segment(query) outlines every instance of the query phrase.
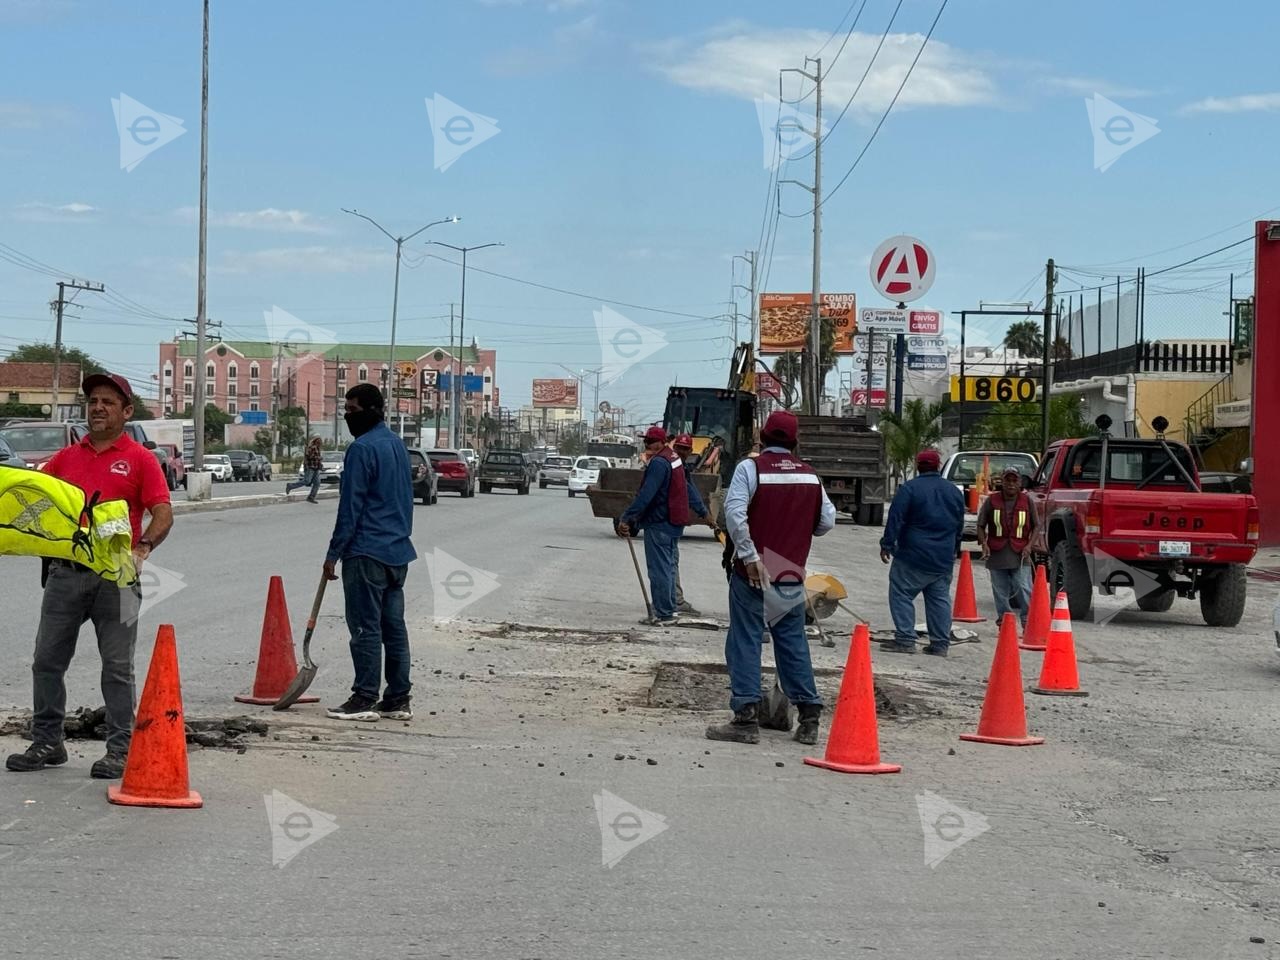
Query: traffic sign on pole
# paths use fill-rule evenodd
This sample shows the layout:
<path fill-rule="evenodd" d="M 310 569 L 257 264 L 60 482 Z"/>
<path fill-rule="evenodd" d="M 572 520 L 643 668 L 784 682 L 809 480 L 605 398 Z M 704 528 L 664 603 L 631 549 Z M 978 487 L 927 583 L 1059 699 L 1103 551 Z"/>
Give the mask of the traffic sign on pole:
<path fill-rule="evenodd" d="M 922 241 L 910 236 L 900 235 L 888 239 L 881 243 L 872 256 L 870 267 L 870 278 L 875 289 L 888 299 L 897 302 L 907 302 L 918 299 L 930 289 L 934 280 L 936 265 L 932 252 Z"/>

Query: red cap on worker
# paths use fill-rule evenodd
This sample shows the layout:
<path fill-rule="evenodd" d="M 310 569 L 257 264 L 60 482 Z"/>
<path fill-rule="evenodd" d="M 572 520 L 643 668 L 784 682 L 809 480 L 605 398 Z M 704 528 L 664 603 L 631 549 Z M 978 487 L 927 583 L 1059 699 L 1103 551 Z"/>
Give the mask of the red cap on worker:
<path fill-rule="evenodd" d="M 929 449 L 924 449 L 919 452 L 916 458 L 917 467 L 935 471 L 939 469 L 941 465 L 941 457 L 937 450 Z"/>
<path fill-rule="evenodd" d="M 643 436 L 646 443 L 655 442 L 666 442 L 667 436 L 665 429 L 663 427 L 654 425 L 648 428 Z"/>
<path fill-rule="evenodd" d="M 693 444 L 692 437 L 686 433 L 681 433 L 675 437 L 671 444 L 675 447 L 692 448 Z"/>
<path fill-rule="evenodd" d="M 767 419 L 760 433 L 762 439 L 767 443 L 771 440 L 775 440 L 785 443 L 793 443 L 797 440 L 798 424 L 796 416 L 788 411 L 774 411 Z"/>
<path fill-rule="evenodd" d="M 101 372 L 103 373 L 92 373 L 84 378 L 82 384 L 82 391 L 86 398 L 95 386 L 104 385 L 109 386 L 119 392 L 126 403 L 132 403 L 132 390 L 130 385 L 124 377 L 116 374 Z"/>

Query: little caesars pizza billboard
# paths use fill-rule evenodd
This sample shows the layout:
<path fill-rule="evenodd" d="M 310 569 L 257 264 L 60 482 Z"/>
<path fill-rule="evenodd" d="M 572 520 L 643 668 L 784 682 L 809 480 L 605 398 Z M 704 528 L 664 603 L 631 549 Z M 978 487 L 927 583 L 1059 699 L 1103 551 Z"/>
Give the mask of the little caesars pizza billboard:
<path fill-rule="evenodd" d="M 533 407 L 568 408 L 578 407 L 579 383 L 574 379 L 534 379 L 532 385 L 532 403 Z"/>
<path fill-rule="evenodd" d="M 812 313 L 812 293 L 782 294 L 763 293 L 760 297 L 759 309 L 760 339 L 758 352 L 762 355 L 772 355 L 801 350 L 806 346 L 810 318 Z M 823 293 L 821 297 L 820 318 L 831 318 L 835 326 L 835 354 L 854 354 L 853 337 L 856 332 L 856 297 L 854 293 L 832 294 Z"/>

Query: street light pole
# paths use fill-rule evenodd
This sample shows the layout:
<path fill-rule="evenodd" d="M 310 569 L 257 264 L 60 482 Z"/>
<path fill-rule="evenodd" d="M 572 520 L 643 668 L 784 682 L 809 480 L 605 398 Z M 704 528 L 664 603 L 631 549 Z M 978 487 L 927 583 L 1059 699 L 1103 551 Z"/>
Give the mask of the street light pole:
<path fill-rule="evenodd" d="M 437 241 L 428 241 L 428 243 L 445 247 L 462 253 L 462 270 L 459 327 L 458 355 L 459 371 L 461 363 L 460 355 L 465 346 L 465 316 L 466 270 L 467 252 L 474 250 L 505 245 L 501 242 L 493 242 L 479 245 L 459 246 Z M 452 381 L 451 410 L 458 410 L 460 401 L 460 377 L 454 377 Z M 462 415 L 461 431 L 458 435 L 457 446 L 465 446 L 465 411 Z"/>
<path fill-rule="evenodd" d="M 394 396 L 396 332 L 398 307 L 398 288 L 402 247 L 407 242 L 431 227 L 439 224 L 460 222 L 460 217 L 455 215 L 431 222 L 410 234 L 398 237 L 394 236 L 372 218 L 353 209 L 341 208 L 343 212 L 359 217 L 369 222 L 395 243 L 395 267 L 388 370 L 384 390 L 384 402 L 389 406 Z M 403 417 L 399 419 L 401 436 L 403 433 Z"/>

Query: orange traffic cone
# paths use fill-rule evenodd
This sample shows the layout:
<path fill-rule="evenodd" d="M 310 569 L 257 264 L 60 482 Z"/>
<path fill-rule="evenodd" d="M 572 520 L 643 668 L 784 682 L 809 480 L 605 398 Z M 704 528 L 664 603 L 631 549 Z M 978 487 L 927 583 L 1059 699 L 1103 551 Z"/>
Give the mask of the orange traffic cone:
<path fill-rule="evenodd" d="M 1046 649 L 1049 631 L 1051 613 L 1047 580 L 1044 566 L 1037 563 L 1030 601 L 1030 608 L 1020 645 L 1021 649 L 1042 652 Z"/>
<path fill-rule="evenodd" d="M 976 478 L 974 482 L 970 487 L 968 491 L 967 512 L 975 514 L 978 512 L 980 505 L 980 495 Z"/>
<path fill-rule="evenodd" d="M 1013 613 L 1007 613 L 1002 621 L 996 650 L 993 660 L 977 732 L 960 736 L 961 740 L 1016 746 L 1044 744 L 1044 738 L 1028 736 L 1019 657 L 1017 646 L 1017 628 Z"/>
<path fill-rule="evenodd" d="M 979 616 L 977 610 L 971 559 L 969 551 L 961 551 L 959 573 L 957 581 L 953 606 L 952 620 L 956 622 L 973 623 L 984 622 L 986 618 Z"/>
<path fill-rule="evenodd" d="M 172 625 L 160 625 L 135 721 L 132 741 L 121 784 L 107 788 L 110 803 L 135 806 L 197 808 L 204 804 L 200 795 L 189 789 L 185 728 L 175 637 Z"/>
<path fill-rule="evenodd" d="M 1087 692 L 1080 689 L 1067 594 L 1059 591 L 1056 600 L 1049 632 L 1047 646 L 1038 685 L 1032 688 L 1033 693 L 1047 695 L 1074 696 L 1088 696 Z"/>
<path fill-rule="evenodd" d="M 803 763 L 840 772 L 874 774 L 901 772 L 901 765 L 880 762 L 874 688 L 869 649 L 870 636 L 868 625 L 859 622 L 855 627 L 829 734 L 824 758 L 805 757 Z"/>
<path fill-rule="evenodd" d="M 286 691 L 298 673 L 293 640 L 281 576 L 271 576 L 260 641 L 260 647 L 253 690 L 250 696 L 234 696 L 238 702 L 262 705 L 274 705 Z M 320 698 L 313 696 L 303 696 L 298 699 L 298 703 L 316 703 Z"/>

